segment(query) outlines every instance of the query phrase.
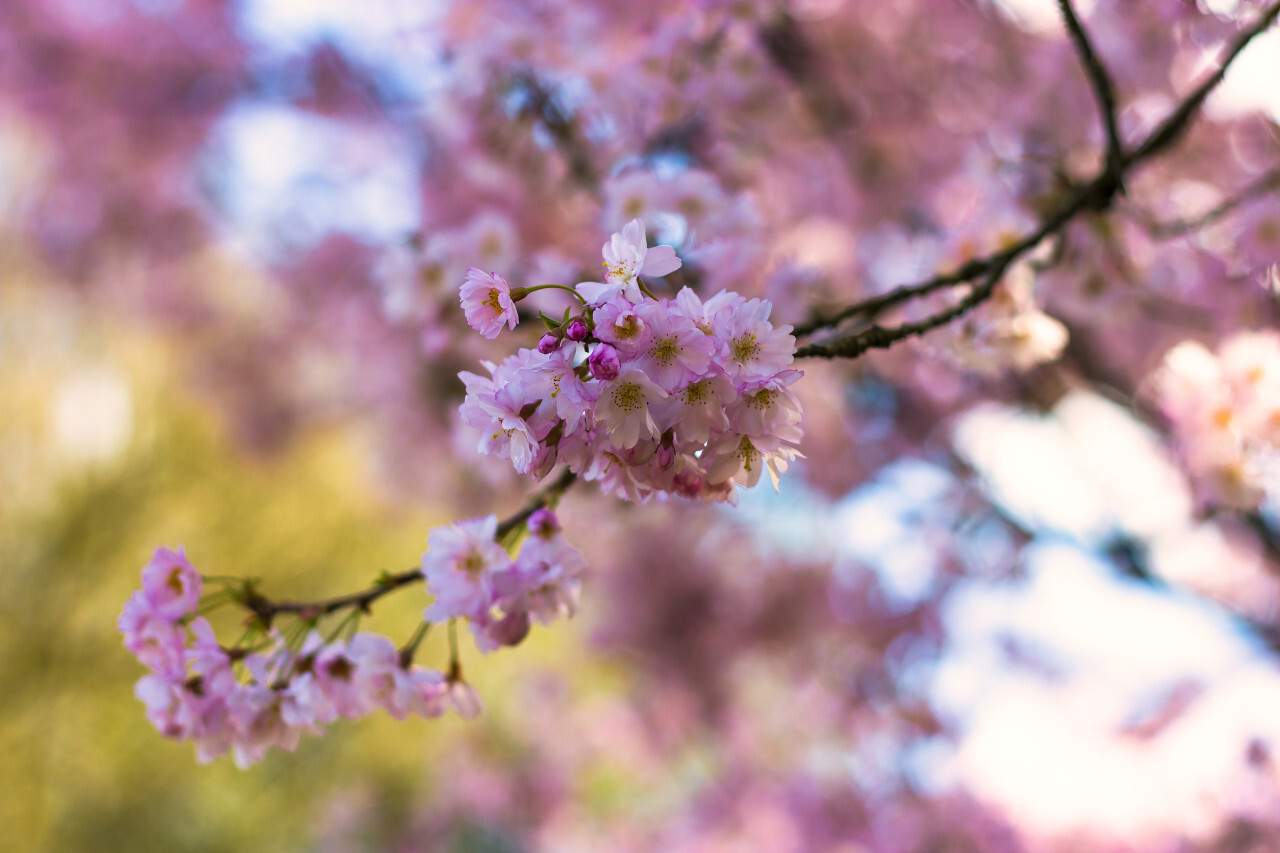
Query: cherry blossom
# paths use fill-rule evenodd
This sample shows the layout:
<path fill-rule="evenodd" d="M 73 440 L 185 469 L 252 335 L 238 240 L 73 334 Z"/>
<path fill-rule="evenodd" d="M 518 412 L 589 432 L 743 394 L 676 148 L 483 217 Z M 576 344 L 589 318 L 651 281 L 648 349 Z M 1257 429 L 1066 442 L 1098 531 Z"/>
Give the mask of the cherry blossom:
<path fill-rule="evenodd" d="M 467 278 L 460 291 L 461 303 L 468 323 L 487 339 L 494 339 L 500 333 L 503 323 L 513 330 L 519 321 L 509 283 L 498 273 L 488 273 L 476 268 L 467 270 Z"/>

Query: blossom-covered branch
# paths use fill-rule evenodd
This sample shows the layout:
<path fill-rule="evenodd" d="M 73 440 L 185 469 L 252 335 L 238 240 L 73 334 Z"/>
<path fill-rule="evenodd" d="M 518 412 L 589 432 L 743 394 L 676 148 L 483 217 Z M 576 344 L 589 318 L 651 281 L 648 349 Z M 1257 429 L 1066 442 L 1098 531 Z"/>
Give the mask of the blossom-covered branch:
<path fill-rule="evenodd" d="M 368 589 L 324 599 L 305 601 L 273 600 L 262 594 L 254 583 L 245 582 L 242 588 L 233 592 L 234 600 L 256 616 L 262 628 L 269 629 L 277 615 L 284 614 L 294 615 L 306 620 L 313 620 L 349 609 L 367 613 L 374 602 L 390 593 L 423 580 L 423 573 L 420 567 L 397 573 L 384 573 Z M 494 536 L 500 541 L 524 525 L 535 512 L 554 505 L 576 479 L 576 475 L 566 469 L 556 479 L 540 490 L 518 511 L 498 522 Z"/>
<path fill-rule="evenodd" d="M 127 647 L 151 673 L 139 681 L 135 692 L 148 708 L 148 718 L 169 738 L 194 741 L 201 762 L 231 750 L 240 767 L 256 762 L 272 747 L 294 750 L 303 731 L 316 734 L 337 718 L 356 718 L 380 709 L 399 719 L 409 715 L 435 717 L 450 709 L 469 717 L 480 712 L 480 700 L 463 678 L 456 637 L 456 621 L 467 621 L 482 653 L 522 642 L 534 620 L 546 624 L 575 612 L 583 559 L 565 540 L 550 509 L 575 478 L 567 471 L 538 493 L 521 510 L 502 522 L 491 516 L 432 530 L 421 568 L 384 576 L 367 590 L 316 601 L 272 601 L 258 591 L 254 582 L 223 579 L 224 589 L 203 595 L 206 580 L 180 550 L 158 549 L 142 575 L 142 587 L 129 599 L 118 623 Z M 423 581 L 434 599 L 414 635 L 399 649 L 386 636 L 355 632 L 358 618 L 384 595 Z M 242 638 L 229 648 L 220 643 L 204 613 L 231 602 L 253 613 Z M 432 624 L 448 623 L 450 657 L 443 671 L 415 666 L 412 660 Z M 326 638 L 317 630 L 322 617 L 349 611 Z M 519 544 L 511 535 L 524 527 L 531 534 L 513 561 L 508 552 Z M 283 614 L 297 619 L 283 632 L 273 623 Z"/>
<path fill-rule="evenodd" d="M 1076 187 L 1062 203 L 1032 231 L 999 251 L 968 261 L 957 269 L 850 305 L 829 314 L 820 314 L 796 327 L 796 337 L 806 337 L 826 328 L 834 328 L 846 320 L 861 316 L 874 317 L 888 309 L 976 279 L 984 280 L 957 303 L 919 321 L 888 327 L 875 326 L 848 337 L 800 347 L 796 357 L 855 357 L 872 348 L 885 348 L 938 327 L 965 314 L 990 296 L 1002 275 L 1015 262 L 1061 230 L 1083 212 L 1106 210 L 1121 190 L 1127 173 L 1166 150 L 1188 127 L 1208 94 L 1224 79 L 1227 70 L 1247 44 L 1272 25 L 1280 13 L 1280 2 L 1272 4 L 1224 50 L 1217 67 L 1140 143 L 1123 156 L 1118 169 L 1108 163 L 1092 179 Z"/>
<path fill-rule="evenodd" d="M 579 303 L 559 320 L 543 318 L 548 328 L 534 350 L 522 349 L 497 364 L 486 364 L 489 375 L 460 373 L 468 392 L 461 409 L 462 420 L 478 432 L 478 452 L 510 460 L 516 472 L 542 478 L 560 460 L 573 472 L 618 496 L 633 501 L 678 497 L 734 502 L 739 486 L 751 487 L 766 473 L 774 484 L 799 452 L 801 406 L 789 388 L 802 374 L 791 368 L 795 343 L 789 326 L 773 326 L 770 302 L 723 291 L 705 300 L 686 286 L 673 299 L 657 297 L 641 277 L 656 279 L 679 269 L 683 264 L 670 245 L 648 246 L 644 222 L 633 220 L 601 247 L 606 281 L 580 283 L 569 289 Z M 514 303 L 527 297 L 533 289 L 511 288 L 501 276 L 473 268 L 460 296 L 470 326 L 489 337 L 518 318 Z"/>

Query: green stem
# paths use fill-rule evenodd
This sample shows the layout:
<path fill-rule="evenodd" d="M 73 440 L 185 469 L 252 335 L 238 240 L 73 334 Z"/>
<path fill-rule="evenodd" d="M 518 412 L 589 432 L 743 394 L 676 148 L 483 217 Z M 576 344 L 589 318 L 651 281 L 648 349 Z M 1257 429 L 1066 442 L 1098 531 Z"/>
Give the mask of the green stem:
<path fill-rule="evenodd" d="M 408 642 L 400 649 L 400 663 L 403 668 L 407 668 L 412 662 L 418 648 L 432 627 L 433 623 L 424 620 L 418 626 Z"/>
<path fill-rule="evenodd" d="M 513 301 L 517 301 L 534 292 L 547 289 L 561 289 L 571 294 L 581 303 L 585 306 L 587 301 L 574 289 L 564 285 L 547 283 L 548 284 L 519 288 L 514 288 L 512 291 Z"/>
<path fill-rule="evenodd" d="M 203 596 L 200 599 L 196 613 L 197 616 L 204 615 L 220 607 L 233 601 L 234 597 L 230 592 L 223 590 Z"/>
<path fill-rule="evenodd" d="M 340 620 L 330 633 L 326 639 L 326 643 L 333 643 L 342 632 L 352 621 L 358 617 L 360 611 L 352 609 Z"/>

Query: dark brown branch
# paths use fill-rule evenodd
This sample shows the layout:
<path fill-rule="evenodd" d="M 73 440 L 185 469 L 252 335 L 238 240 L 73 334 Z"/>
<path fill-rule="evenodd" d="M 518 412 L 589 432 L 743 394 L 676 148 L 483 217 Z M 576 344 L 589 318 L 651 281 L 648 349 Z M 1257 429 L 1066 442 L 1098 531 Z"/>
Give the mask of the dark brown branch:
<path fill-rule="evenodd" d="M 533 513 L 540 509 L 555 505 L 559 498 L 576 480 L 576 475 L 566 467 L 556 479 L 545 486 L 530 499 L 522 509 L 500 522 L 497 528 L 496 538 L 500 540 L 513 530 L 526 522 Z"/>
<path fill-rule="evenodd" d="M 316 619 L 346 609 L 353 608 L 367 614 L 373 602 L 394 590 L 424 580 L 421 569 L 413 569 L 400 573 L 383 575 L 373 586 L 360 592 L 314 601 L 274 601 L 262 595 L 253 584 L 247 584 L 239 603 L 254 613 L 260 623 L 268 628 L 278 614 L 291 614 L 310 619 Z"/>
<path fill-rule="evenodd" d="M 1057 0 L 1065 25 L 1083 65 L 1099 108 L 1107 140 L 1106 169 L 1123 191 L 1122 179 L 1125 155 L 1118 127 L 1116 99 L 1113 82 L 1076 13 L 1070 0 Z"/>
<path fill-rule="evenodd" d="M 969 260 L 954 271 L 938 275 L 916 284 L 900 286 L 881 295 L 854 303 L 828 315 L 815 312 L 810 320 L 796 325 L 793 332 L 797 337 L 806 337 L 821 329 L 835 327 L 845 320 L 859 316 L 874 317 L 897 305 L 929 294 L 948 287 L 967 282 L 979 277 L 989 267 L 990 257 Z"/>
<path fill-rule="evenodd" d="M 393 574 L 385 573 L 370 587 L 364 590 L 330 598 L 311 601 L 275 601 L 261 594 L 252 582 L 246 582 L 238 595 L 237 602 L 252 612 L 264 628 L 269 628 L 277 615 L 290 614 L 313 620 L 344 610 L 354 609 L 367 614 L 374 602 L 393 591 L 423 581 L 422 569 L 412 569 L 407 571 Z M 576 480 L 576 475 L 566 468 L 557 478 L 539 491 L 517 512 L 499 522 L 495 536 L 499 540 L 526 522 L 531 515 L 539 509 L 554 505 L 563 494 Z"/>
<path fill-rule="evenodd" d="M 795 357 L 854 358 L 871 349 L 887 348 L 904 339 L 920 335 L 944 325 L 964 315 L 989 297 L 1001 279 L 1007 267 L 1007 263 L 992 266 L 983 282 L 957 303 L 922 320 L 889 327 L 874 325 L 854 335 L 823 344 L 812 344 L 798 348 Z"/>
<path fill-rule="evenodd" d="M 1242 521 L 1253 531 L 1268 557 L 1268 566 L 1272 572 L 1280 572 L 1280 531 L 1273 527 L 1260 512 L 1240 510 L 1238 514 Z"/>
<path fill-rule="evenodd" d="M 1222 81 L 1228 68 L 1251 40 L 1266 30 L 1280 14 L 1280 0 L 1276 1 L 1225 49 L 1218 68 L 1196 87 L 1134 150 L 1125 154 L 1118 173 L 1105 166 L 1092 180 L 1076 188 L 1035 230 L 998 252 L 966 262 L 959 269 L 852 304 L 826 316 L 820 314 L 794 328 L 797 337 L 804 337 L 823 329 L 834 328 L 847 319 L 860 316 L 873 317 L 891 307 L 982 277 L 984 282 L 953 306 L 924 320 L 893 327 L 873 326 L 853 335 L 824 343 L 799 347 L 796 357 L 853 358 L 873 348 L 881 348 L 934 329 L 966 313 L 991 295 L 1001 276 L 1014 262 L 1059 231 L 1084 210 L 1106 211 L 1122 188 L 1125 175 L 1162 152 L 1185 131 L 1210 92 Z"/>

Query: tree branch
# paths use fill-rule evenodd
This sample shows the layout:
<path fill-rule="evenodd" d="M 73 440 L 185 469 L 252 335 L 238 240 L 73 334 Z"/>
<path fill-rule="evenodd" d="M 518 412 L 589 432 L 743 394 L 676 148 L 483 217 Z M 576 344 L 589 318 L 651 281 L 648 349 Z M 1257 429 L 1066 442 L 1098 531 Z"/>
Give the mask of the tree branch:
<path fill-rule="evenodd" d="M 829 83 L 829 78 L 822 66 L 821 59 L 805 37 L 794 17 L 784 8 L 779 7 L 772 20 L 758 29 L 757 36 L 774 65 L 796 85 L 807 108 L 818 123 L 822 133 L 832 139 L 842 130 L 856 123 L 856 113 L 852 107 Z"/>
<path fill-rule="evenodd" d="M 555 505 L 563 494 L 577 480 L 577 475 L 566 467 L 555 480 L 545 486 L 530 499 L 523 508 L 499 523 L 495 536 L 499 541 L 510 532 L 526 522 L 535 511 Z"/>
<path fill-rule="evenodd" d="M 1219 67 L 1195 88 L 1132 152 L 1124 153 L 1117 172 L 1107 165 L 1090 181 L 1077 187 L 1037 228 L 1003 250 L 967 262 L 956 270 L 915 284 L 901 286 L 881 295 L 854 303 L 827 315 L 818 314 L 793 330 L 797 337 L 805 337 L 823 329 L 834 328 L 847 319 L 859 316 L 874 316 L 891 307 L 985 276 L 983 283 L 955 305 L 924 320 L 893 327 L 874 326 L 851 336 L 798 348 L 796 357 L 853 358 L 873 348 L 884 348 L 906 338 L 919 335 L 963 315 L 990 296 L 1006 269 L 1050 236 L 1056 234 L 1084 210 L 1105 211 L 1123 187 L 1123 179 L 1137 167 L 1163 152 L 1184 132 L 1211 91 L 1222 82 L 1227 70 L 1249 42 L 1267 29 L 1280 15 L 1280 0 L 1276 0 L 1224 50 Z"/>
<path fill-rule="evenodd" d="M 393 591 L 422 581 L 424 577 L 421 569 L 414 569 L 394 574 L 385 573 L 370 587 L 364 590 L 330 598 L 310 601 L 275 601 L 261 594 L 252 582 L 247 582 L 235 601 L 251 611 L 264 628 L 269 628 L 275 617 L 281 614 L 295 615 L 308 619 L 315 619 L 347 609 L 368 613 L 373 603 Z M 538 510 L 555 504 L 561 496 L 578 478 L 572 471 L 565 469 L 556 479 L 533 495 L 519 511 L 499 522 L 495 538 L 499 540 L 526 522 L 531 515 Z"/>
<path fill-rule="evenodd" d="M 1057 0 L 1067 30 L 1074 44 L 1092 88 L 1101 116 L 1107 140 L 1106 161 L 1106 170 L 1116 181 L 1119 186 L 1119 192 L 1123 192 L 1122 179 L 1125 155 L 1116 117 L 1117 108 L 1113 82 L 1076 13 L 1070 0 Z"/>
<path fill-rule="evenodd" d="M 1213 90 L 1222 82 L 1229 67 L 1249 43 L 1272 25 L 1280 14 L 1280 2 L 1273 2 L 1254 23 L 1241 32 L 1220 57 L 1218 68 L 1196 87 L 1162 123 L 1140 145 L 1126 156 L 1126 165 L 1131 165 L 1148 159 L 1174 142 L 1188 127 L 1195 113 Z"/>
<path fill-rule="evenodd" d="M 1276 166 L 1251 182 L 1239 191 L 1200 216 L 1186 219 L 1161 222 L 1151 220 L 1145 221 L 1143 225 L 1151 236 L 1158 239 L 1171 239 L 1192 233 L 1210 225 L 1254 199 L 1280 188 L 1280 166 Z"/>
<path fill-rule="evenodd" d="M 854 335 L 826 343 L 812 344 L 798 348 L 795 354 L 797 358 L 809 357 L 834 358 L 854 358 L 871 349 L 878 348 L 887 348 L 902 340 L 919 335 L 940 327 L 962 316 L 988 298 L 1003 275 L 1010 261 L 992 266 L 983 282 L 957 303 L 922 320 L 889 327 L 874 325 Z"/>
<path fill-rule="evenodd" d="M 583 139 L 578 122 L 557 103 L 553 95 L 530 70 L 518 73 L 514 81 L 524 88 L 529 100 L 525 113 L 540 121 L 549 133 L 567 164 L 570 178 L 580 187 L 598 196 L 600 179 L 591 157 L 589 144 Z"/>

